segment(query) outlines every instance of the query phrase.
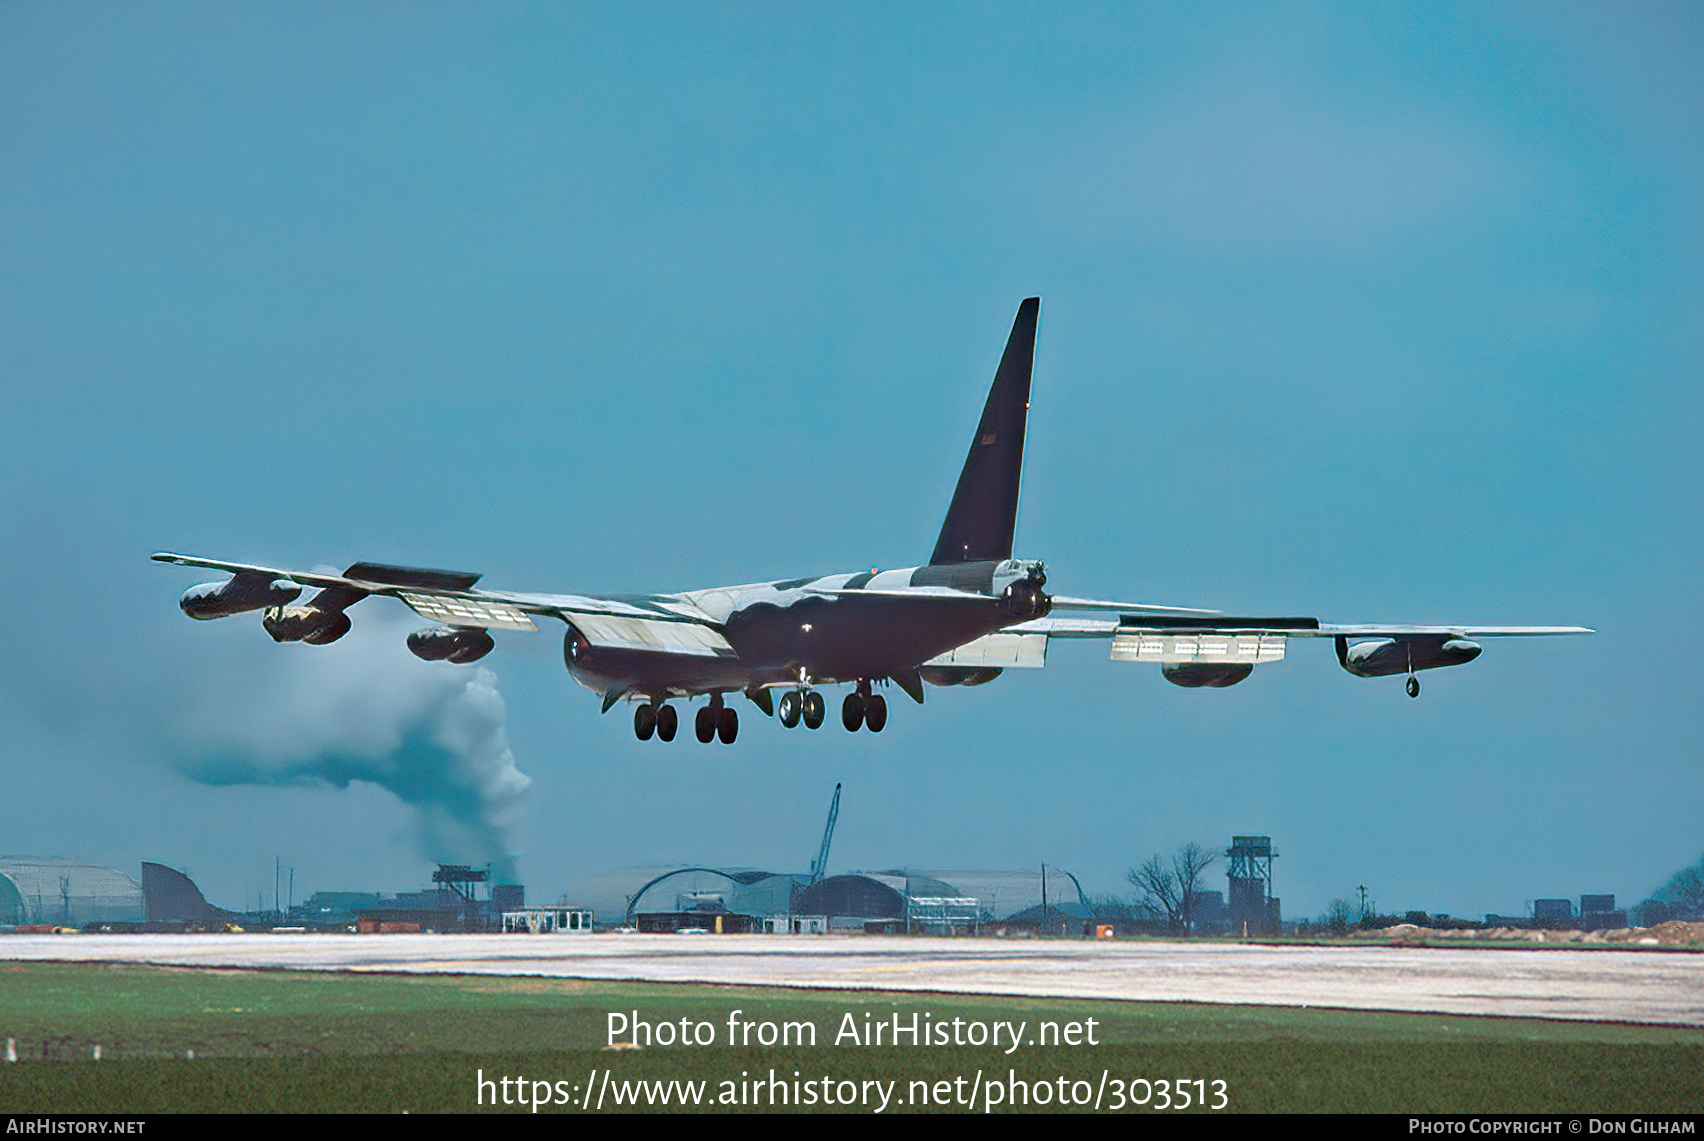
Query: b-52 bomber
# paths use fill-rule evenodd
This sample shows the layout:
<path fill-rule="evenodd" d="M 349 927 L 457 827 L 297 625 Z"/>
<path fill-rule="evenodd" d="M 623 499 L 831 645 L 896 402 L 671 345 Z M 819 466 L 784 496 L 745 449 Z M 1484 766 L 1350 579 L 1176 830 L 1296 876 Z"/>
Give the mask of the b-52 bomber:
<path fill-rule="evenodd" d="M 565 666 L 576 681 L 602 698 L 604 712 L 623 700 L 633 704 L 636 737 L 673 740 L 679 725 L 678 707 L 701 697 L 694 726 L 700 742 L 734 742 L 740 723 L 728 696 L 741 694 L 787 728 L 819 729 L 827 714 L 823 686 L 850 685 L 840 710 L 845 729 L 881 732 L 889 719 L 882 688 L 891 683 L 921 705 L 926 686 L 981 685 L 1010 668 L 1042 667 L 1051 639 L 1110 639 L 1112 660 L 1157 663 L 1165 680 L 1184 687 L 1228 687 L 1282 657 L 1291 638 L 1331 638 L 1343 670 L 1362 678 L 1405 675 L 1408 695 L 1419 695 L 1418 672 L 1473 661 L 1482 637 L 1591 633 L 1582 627 L 1329 625 L 1308 617 L 1226 617 L 1219 612 L 1049 595 L 1043 562 L 1012 557 L 1039 303 L 1032 297 L 1021 303 L 939 536 L 927 564 L 642 596 L 537 594 L 475 589 L 479 574 L 358 562 L 337 576 L 163 553 L 154 560 L 227 572 L 231 579 L 189 588 L 179 605 L 191 618 L 210 619 L 258 609 L 272 638 L 325 646 L 350 631 L 350 606 L 374 594 L 397 598 L 433 625 L 408 635 L 408 648 L 421 659 L 466 665 L 492 651 L 492 630 L 534 631 L 541 616 L 566 623 Z M 305 587 L 318 591 L 303 605 L 296 602 Z M 1061 610 L 1090 616 L 1064 619 Z"/>

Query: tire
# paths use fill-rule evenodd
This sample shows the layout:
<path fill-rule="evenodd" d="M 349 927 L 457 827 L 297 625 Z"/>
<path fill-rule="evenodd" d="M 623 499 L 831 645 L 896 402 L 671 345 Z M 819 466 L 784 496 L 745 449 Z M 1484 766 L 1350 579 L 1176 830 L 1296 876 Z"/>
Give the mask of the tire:
<path fill-rule="evenodd" d="M 864 724 L 866 713 L 865 702 L 859 694 L 855 692 L 848 694 L 844 700 L 842 710 L 842 721 L 846 731 L 855 732 Z"/>
<path fill-rule="evenodd" d="M 695 719 L 695 733 L 700 743 L 707 744 L 713 740 L 717 732 L 716 721 L 710 707 L 706 706 L 698 710 Z"/>
<path fill-rule="evenodd" d="M 718 720 L 717 727 L 717 733 L 723 745 L 731 745 L 735 741 L 738 731 L 738 719 L 736 710 L 730 707 L 724 707 Z"/>
<path fill-rule="evenodd" d="M 826 706 L 825 701 L 821 694 L 815 691 L 809 691 L 803 699 L 803 720 L 806 727 L 813 730 L 820 728 L 824 720 L 826 712 Z"/>
<path fill-rule="evenodd" d="M 634 730 L 636 738 L 641 741 L 648 741 L 656 731 L 658 724 L 657 711 L 649 704 L 642 704 L 635 709 L 634 720 Z"/>
<path fill-rule="evenodd" d="M 789 691 L 782 694 L 778 704 L 778 717 L 783 727 L 789 729 L 796 727 L 800 722 L 802 711 L 802 697 L 797 691 Z"/>
<path fill-rule="evenodd" d="M 678 713 L 673 706 L 665 704 L 657 708 L 656 717 L 656 732 L 658 739 L 664 742 L 672 741 L 676 735 L 678 727 Z"/>
<path fill-rule="evenodd" d="M 887 722 L 888 711 L 884 696 L 878 694 L 873 694 L 867 699 L 865 713 L 865 723 L 870 732 L 877 733 L 881 732 Z"/>

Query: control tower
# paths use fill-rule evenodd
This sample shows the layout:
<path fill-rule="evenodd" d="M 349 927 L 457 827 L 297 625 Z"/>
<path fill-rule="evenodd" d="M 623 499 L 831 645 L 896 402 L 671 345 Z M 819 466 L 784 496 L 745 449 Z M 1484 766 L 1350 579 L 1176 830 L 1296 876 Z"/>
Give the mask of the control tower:
<path fill-rule="evenodd" d="M 1272 895 L 1272 861 L 1278 854 L 1273 847 L 1269 836 L 1233 835 L 1231 846 L 1225 851 L 1229 864 L 1229 895 L 1228 908 L 1232 933 L 1276 933 L 1281 925 L 1280 900 Z"/>

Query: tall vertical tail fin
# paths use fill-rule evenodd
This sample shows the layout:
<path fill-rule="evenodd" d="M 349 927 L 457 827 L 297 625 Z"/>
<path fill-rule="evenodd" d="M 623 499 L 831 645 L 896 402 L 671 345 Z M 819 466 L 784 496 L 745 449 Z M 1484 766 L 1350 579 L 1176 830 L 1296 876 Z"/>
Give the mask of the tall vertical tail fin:
<path fill-rule="evenodd" d="M 1039 297 L 1022 301 L 929 565 L 1008 559 L 1012 552 L 1039 306 Z"/>

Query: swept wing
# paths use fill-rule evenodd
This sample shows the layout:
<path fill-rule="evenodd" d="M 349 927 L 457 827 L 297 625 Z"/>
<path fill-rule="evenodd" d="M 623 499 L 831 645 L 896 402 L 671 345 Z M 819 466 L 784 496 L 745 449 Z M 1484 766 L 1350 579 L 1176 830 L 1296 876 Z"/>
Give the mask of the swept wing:
<path fill-rule="evenodd" d="M 1409 696 L 1418 696 L 1417 671 L 1467 663 L 1482 653 L 1477 638 L 1589 634 L 1595 632 L 1586 627 L 1387 624 L 1328 624 L 1311 617 L 1202 617 L 1123 613 L 1116 619 L 1043 617 L 1008 628 L 1002 636 L 1030 639 L 1027 658 L 1009 664 L 1039 666 L 1045 662 L 1045 641 L 1055 638 L 1110 639 L 1112 660 L 1159 663 L 1167 680 L 1186 687 L 1233 685 L 1247 677 L 1254 666 L 1282 660 L 1290 638 L 1333 638 L 1340 666 L 1358 677 L 1375 677 L 1407 673 Z"/>
<path fill-rule="evenodd" d="M 395 597 L 422 616 L 456 630 L 489 629 L 536 631 L 535 616 L 570 620 L 593 645 L 624 649 L 653 650 L 703 657 L 732 657 L 735 653 L 708 616 L 681 598 L 611 597 L 475 590 L 480 574 L 359 562 L 340 574 L 275 568 L 161 552 L 153 560 L 221 571 L 235 576 L 233 583 L 284 582 L 319 588 L 320 593 L 304 607 L 276 606 L 267 612 L 268 632 L 289 634 L 314 626 L 317 614 L 332 622 L 351 604 L 371 595 Z M 299 619 L 293 627 L 283 624 L 292 617 Z M 292 616 L 289 609 L 309 612 Z M 300 640 L 315 641 L 310 632 Z"/>

